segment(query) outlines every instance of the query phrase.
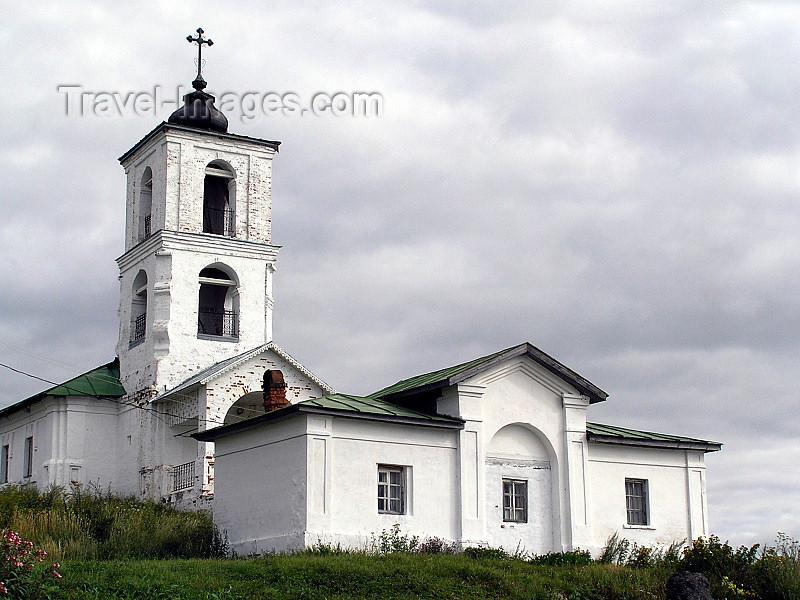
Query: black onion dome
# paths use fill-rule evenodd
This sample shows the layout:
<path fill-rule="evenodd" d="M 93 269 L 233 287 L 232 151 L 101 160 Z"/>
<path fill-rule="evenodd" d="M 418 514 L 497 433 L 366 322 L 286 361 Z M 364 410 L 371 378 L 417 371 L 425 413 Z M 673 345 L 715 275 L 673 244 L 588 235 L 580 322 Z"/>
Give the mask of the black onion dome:
<path fill-rule="evenodd" d="M 196 91 L 184 95 L 184 106 L 172 113 L 167 122 L 202 129 L 223 132 L 227 132 L 228 121 L 224 114 L 214 106 L 215 97 L 203 91 L 206 86 L 206 81 L 199 75 L 192 84 Z"/>

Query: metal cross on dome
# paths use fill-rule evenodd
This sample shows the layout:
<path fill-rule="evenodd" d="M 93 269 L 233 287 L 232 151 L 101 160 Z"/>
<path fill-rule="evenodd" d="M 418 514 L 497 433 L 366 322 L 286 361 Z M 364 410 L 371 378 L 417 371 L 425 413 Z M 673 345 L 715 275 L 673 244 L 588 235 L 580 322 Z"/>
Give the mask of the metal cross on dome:
<path fill-rule="evenodd" d="M 198 57 L 197 62 L 198 70 L 196 79 L 192 83 L 193 87 L 198 90 L 202 90 L 206 87 L 206 83 L 201 74 L 202 64 L 202 48 L 203 44 L 207 44 L 209 46 L 213 45 L 213 41 L 210 39 L 203 39 L 204 30 L 199 27 L 196 31 L 198 35 L 194 37 L 191 35 L 187 36 L 187 41 L 191 43 L 196 43 L 198 46 Z"/>

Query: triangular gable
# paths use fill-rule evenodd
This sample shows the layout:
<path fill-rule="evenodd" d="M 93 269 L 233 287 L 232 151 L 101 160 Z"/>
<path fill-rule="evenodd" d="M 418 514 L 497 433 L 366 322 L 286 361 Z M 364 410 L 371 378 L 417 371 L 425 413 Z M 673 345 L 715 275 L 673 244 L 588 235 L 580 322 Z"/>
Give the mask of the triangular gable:
<path fill-rule="evenodd" d="M 69 397 L 123 397 L 126 393 L 119 379 L 120 372 L 119 359 L 115 358 L 112 362 L 98 367 L 19 402 L 0 410 L 0 416 L 4 416 L 26 407 L 48 396 Z"/>
<path fill-rule="evenodd" d="M 591 403 L 603 401 L 608 397 L 607 393 L 541 350 L 527 342 L 462 364 L 403 380 L 370 395 L 375 398 L 394 399 L 416 395 L 447 387 L 459 383 L 484 372 L 496 365 L 511 358 L 522 356 L 527 356 L 559 378 L 577 389 L 588 397 Z"/>
<path fill-rule="evenodd" d="M 335 390 L 312 373 L 291 356 L 273 342 L 268 343 L 257 347 L 238 355 L 219 362 L 185 380 L 173 388 L 159 395 L 155 400 L 159 400 L 197 386 L 206 384 L 227 372 L 239 366 L 245 362 L 266 352 L 271 351 L 287 362 L 319 387 L 327 394 L 336 394 Z"/>

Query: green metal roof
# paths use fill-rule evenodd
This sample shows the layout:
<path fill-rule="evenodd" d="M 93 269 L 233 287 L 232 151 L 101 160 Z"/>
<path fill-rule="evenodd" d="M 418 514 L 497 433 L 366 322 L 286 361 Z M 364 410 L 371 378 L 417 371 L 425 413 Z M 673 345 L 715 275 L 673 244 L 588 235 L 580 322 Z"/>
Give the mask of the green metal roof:
<path fill-rule="evenodd" d="M 0 410 L 0 416 L 8 415 L 32 404 L 48 396 L 68 397 L 73 396 L 87 396 L 120 397 L 125 395 L 126 393 L 119 380 L 120 372 L 119 359 L 115 358 L 112 362 L 108 363 L 46 390 L 10 406 Z"/>
<path fill-rule="evenodd" d="M 403 380 L 370 395 L 371 397 L 380 398 L 407 396 L 449 386 L 467 379 L 502 361 L 518 356 L 526 356 L 563 380 L 567 382 L 589 397 L 591 403 L 603 401 L 607 398 L 608 394 L 546 353 L 527 342 L 464 363 Z"/>
<path fill-rule="evenodd" d="M 306 400 L 254 417 L 231 424 L 194 433 L 191 437 L 203 441 L 212 441 L 231 434 L 288 418 L 299 413 L 313 413 L 387 422 L 391 423 L 454 429 L 463 428 L 463 420 L 457 418 L 423 412 L 399 406 L 385 400 L 342 394 L 333 394 L 324 397 Z"/>
<path fill-rule="evenodd" d="M 40 395 L 61 396 L 102 396 L 121 397 L 126 393 L 119 380 L 120 373 L 119 360 L 115 359 L 111 363 L 101 366 L 59 385 L 40 393 Z"/>
<path fill-rule="evenodd" d="M 323 408 L 324 409 L 369 415 L 379 415 L 409 419 L 418 419 L 424 421 L 446 422 L 453 423 L 462 423 L 459 419 L 436 414 L 430 414 L 397 405 L 384 400 L 370 397 L 364 397 L 342 394 L 335 394 L 319 398 L 302 401 L 298 405 Z"/>
<path fill-rule="evenodd" d="M 694 449 L 708 451 L 716 451 L 721 449 L 722 443 L 681 436 L 634 430 L 615 426 L 586 422 L 587 440 L 597 442 L 660 447 Z"/>

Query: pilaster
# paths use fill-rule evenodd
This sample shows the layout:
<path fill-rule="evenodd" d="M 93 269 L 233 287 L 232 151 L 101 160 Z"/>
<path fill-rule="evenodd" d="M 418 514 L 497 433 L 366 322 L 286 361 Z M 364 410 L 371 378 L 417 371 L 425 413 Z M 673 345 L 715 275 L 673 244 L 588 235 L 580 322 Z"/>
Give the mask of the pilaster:
<path fill-rule="evenodd" d="M 565 551 L 581 547 L 588 547 L 590 540 L 587 488 L 586 481 L 587 462 L 586 411 L 589 405 L 589 398 L 581 395 L 565 394 L 561 395 L 564 412 L 565 433 L 564 440 L 565 445 L 564 478 L 566 485 L 565 509 L 562 521 L 562 542 Z"/>
<path fill-rule="evenodd" d="M 459 541 L 465 546 L 481 545 L 486 542 L 484 496 L 485 478 L 481 399 L 486 390 L 485 386 L 462 384 L 457 384 L 445 390 L 438 402 L 438 413 L 461 418 L 465 420 L 464 428 L 458 432 L 458 443 L 457 480 L 460 484 L 459 495 Z"/>

